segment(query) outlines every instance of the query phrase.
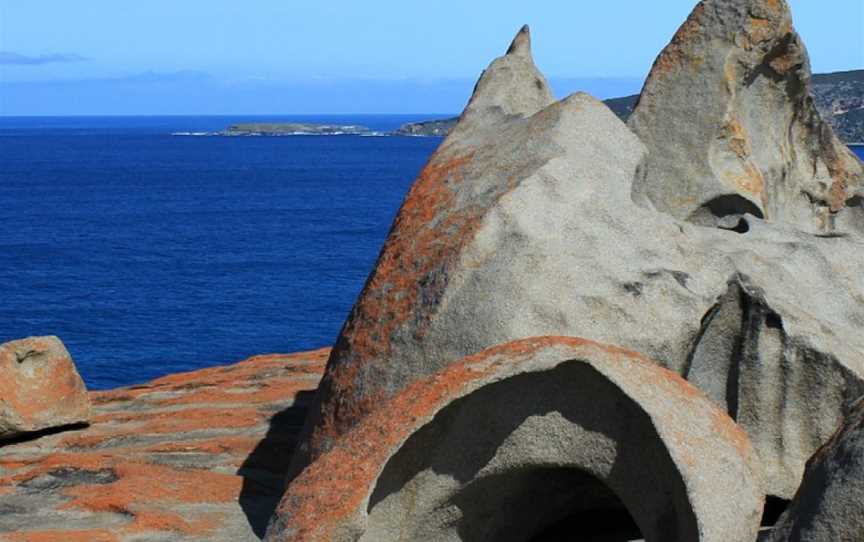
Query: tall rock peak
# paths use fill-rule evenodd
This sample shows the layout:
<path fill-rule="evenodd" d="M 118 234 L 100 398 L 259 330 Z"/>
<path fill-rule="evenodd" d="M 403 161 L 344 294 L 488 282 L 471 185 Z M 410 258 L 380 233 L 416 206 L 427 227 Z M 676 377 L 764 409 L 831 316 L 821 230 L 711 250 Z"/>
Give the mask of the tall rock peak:
<path fill-rule="evenodd" d="M 526 23 L 519 31 L 514 38 L 506 53 L 508 55 L 513 55 L 525 57 L 530 59 L 532 57 L 531 44 L 530 27 Z"/>
<path fill-rule="evenodd" d="M 527 117 L 543 109 L 554 102 L 553 95 L 545 78 L 535 65 L 531 53 L 531 42 L 529 26 L 525 25 L 517 33 L 505 55 L 496 59 L 483 73 L 476 85 L 473 93 L 456 129 L 463 131 L 492 126 L 500 122 L 519 117 Z"/>
<path fill-rule="evenodd" d="M 820 234 L 864 232 L 864 211 L 860 204 L 864 170 L 859 160 L 842 144 L 819 115 L 810 96 L 810 66 L 806 49 L 792 26 L 791 10 L 785 0 L 702 0 L 656 60 L 629 123 L 651 151 L 634 186 L 634 200 L 699 225 L 714 226 L 728 215 L 750 214 L 769 221 L 787 223 L 805 231 Z"/>

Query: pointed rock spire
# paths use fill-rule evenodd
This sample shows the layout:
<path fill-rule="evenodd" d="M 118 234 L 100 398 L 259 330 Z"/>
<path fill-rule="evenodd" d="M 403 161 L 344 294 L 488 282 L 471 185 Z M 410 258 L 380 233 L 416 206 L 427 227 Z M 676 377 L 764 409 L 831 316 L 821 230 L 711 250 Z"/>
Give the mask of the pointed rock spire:
<path fill-rule="evenodd" d="M 509 47 L 506 54 L 525 57 L 530 59 L 532 57 L 531 44 L 530 27 L 526 23 L 519 31 L 514 38 Z"/>
<path fill-rule="evenodd" d="M 551 104 L 555 101 L 546 79 L 534 64 L 531 52 L 531 42 L 529 26 L 525 25 L 519 31 L 514 38 L 506 54 L 498 58 L 484 71 L 476 85 L 473 94 L 454 131 L 462 131 L 493 126 L 503 120 L 530 116 Z"/>

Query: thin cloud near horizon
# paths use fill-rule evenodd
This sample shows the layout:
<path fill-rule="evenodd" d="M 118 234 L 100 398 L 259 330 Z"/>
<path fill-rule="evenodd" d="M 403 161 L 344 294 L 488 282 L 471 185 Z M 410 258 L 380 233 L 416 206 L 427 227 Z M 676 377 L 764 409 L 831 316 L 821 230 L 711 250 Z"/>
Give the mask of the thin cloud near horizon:
<path fill-rule="evenodd" d="M 41 65 L 57 63 L 61 63 L 80 62 L 88 60 L 87 58 L 77 54 L 71 53 L 57 53 L 33 56 L 26 55 L 10 51 L 0 51 L 0 65 L 17 65 L 21 66 L 34 65 Z"/>

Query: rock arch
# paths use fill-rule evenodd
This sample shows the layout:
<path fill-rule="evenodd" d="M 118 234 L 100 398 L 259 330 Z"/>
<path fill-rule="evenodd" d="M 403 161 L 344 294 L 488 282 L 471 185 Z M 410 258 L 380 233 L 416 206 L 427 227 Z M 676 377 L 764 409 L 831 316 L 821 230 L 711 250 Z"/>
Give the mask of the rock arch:
<path fill-rule="evenodd" d="M 752 540 L 756 538 L 763 504 L 762 482 L 747 435 L 701 393 L 678 376 L 631 352 L 579 339 L 547 337 L 513 342 L 470 356 L 413 385 L 389 401 L 317 459 L 290 484 L 266 539 L 272 541 L 498 540 L 524 542 L 577 512 L 626 506 L 647 541 Z"/>

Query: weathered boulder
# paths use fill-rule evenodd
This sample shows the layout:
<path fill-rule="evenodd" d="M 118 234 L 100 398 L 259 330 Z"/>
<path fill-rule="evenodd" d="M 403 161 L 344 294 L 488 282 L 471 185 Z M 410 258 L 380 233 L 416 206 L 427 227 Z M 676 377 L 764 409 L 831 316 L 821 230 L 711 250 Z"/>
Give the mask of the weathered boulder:
<path fill-rule="evenodd" d="M 864 539 L 864 400 L 862 400 L 832 438 L 810 459 L 801 485 L 793 501 L 771 532 L 768 542 L 855 542 Z"/>
<path fill-rule="evenodd" d="M 574 519 L 578 513 L 624 504 L 647 541 L 697 541 L 752 542 L 756 537 L 762 512 L 763 496 L 757 456 L 744 432 L 706 397 L 680 377 L 632 352 L 575 338 L 542 337 L 505 344 L 451 364 L 440 372 L 412 383 L 385 403 L 299 475 L 289 486 L 266 536 L 266 541 L 383 542 L 402 540 L 492 540 L 503 542 L 529 540 L 563 521 L 571 534 L 584 534 L 589 515 Z"/>
<path fill-rule="evenodd" d="M 466 116 L 431 158 L 405 200 L 376 265 L 339 336 L 291 468 L 295 474 L 398 391 L 465 356 L 515 339 L 549 335 L 580 336 L 634 350 L 695 382 L 747 430 L 766 467 L 768 493 L 789 499 L 795 492 L 807 458 L 827 440 L 864 388 L 864 262 L 860 235 L 818 237 L 784 223 L 768 223 L 749 214 L 724 224 L 726 229 L 699 226 L 636 204 L 632 198 L 633 179 L 647 152 L 636 136 L 604 105 L 583 93 L 534 111 L 537 100 L 519 114 L 509 105 L 507 115 Z M 496 110 L 485 93 L 509 97 L 534 93 L 527 75 L 504 79 L 504 89 L 479 84 L 472 104 L 485 103 L 487 112 Z M 534 65 L 519 62 L 532 75 Z"/>
<path fill-rule="evenodd" d="M 863 166 L 820 117 L 810 93 L 811 72 L 806 49 L 793 28 L 790 10 L 785 0 L 704 0 L 699 4 L 655 62 L 628 124 L 649 148 L 649 154 L 632 189 L 637 201 L 683 220 L 711 226 L 725 216 L 748 213 L 770 221 L 788 222 L 803 230 L 824 234 L 853 230 L 864 231 L 864 210 L 862 206 Z"/>
<path fill-rule="evenodd" d="M 69 354 L 61 341 L 56 336 L 43 337 L 33 337 L 0 344 L 0 439 L 17 436 L 21 434 L 86 422 L 90 416 L 90 403 L 85 386 Z"/>

